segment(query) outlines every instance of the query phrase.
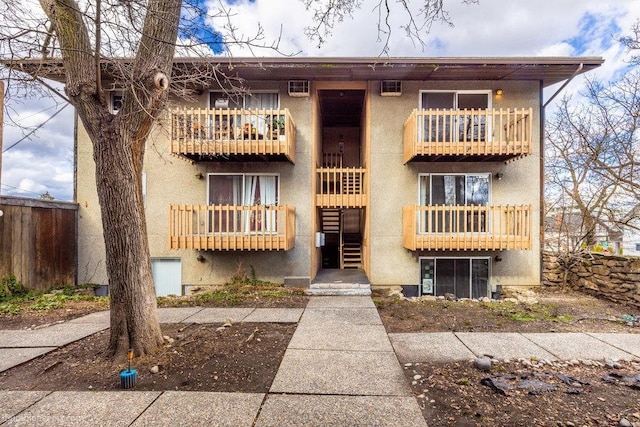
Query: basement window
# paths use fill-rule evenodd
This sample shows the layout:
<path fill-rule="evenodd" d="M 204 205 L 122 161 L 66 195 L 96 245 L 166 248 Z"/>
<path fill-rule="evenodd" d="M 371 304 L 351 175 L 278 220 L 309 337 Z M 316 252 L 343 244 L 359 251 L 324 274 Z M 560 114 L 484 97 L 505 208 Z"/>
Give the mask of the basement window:
<path fill-rule="evenodd" d="M 481 298 L 489 296 L 490 259 L 486 257 L 475 257 L 463 258 L 453 257 L 449 258 L 441 257 L 433 257 L 431 258 L 420 258 L 420 283 L 423 294 L 442 296 L 446 294 L 452 294 L 459 298 Z"/>

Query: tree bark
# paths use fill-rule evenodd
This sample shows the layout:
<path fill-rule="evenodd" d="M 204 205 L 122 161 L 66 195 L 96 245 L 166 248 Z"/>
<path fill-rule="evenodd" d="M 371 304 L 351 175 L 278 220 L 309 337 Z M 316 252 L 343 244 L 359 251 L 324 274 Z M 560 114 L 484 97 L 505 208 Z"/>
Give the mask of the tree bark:
<path fill-rule="evenodd" d="M 112 115 L 100 84 L 101 78 L 98 62 L 99 48 L 92 47 L 88 30 L 76 0 L 40 0 L 41 5 L 52 24 L 59 41 L 66 73 L 65 90 L 93 144 L 97 191 L 101 211 L 106 253 L 106 265 L 110 291 L 110 333 L 109 352 L 115 361 L 122 360 L 130 347 L 136 356 L 152 353 L 164 342 L 158 320 L 154 285 L 152 278 L 142 191 L 142 174 L 145 142 L 166 101 L 168 77 L 171 73 L 181 6 L 181 0 L 149 0 L 135 57 L 131 60 L 130 75 L 123 75 L 124 98 L 122 107 L 117 115 Z"/>

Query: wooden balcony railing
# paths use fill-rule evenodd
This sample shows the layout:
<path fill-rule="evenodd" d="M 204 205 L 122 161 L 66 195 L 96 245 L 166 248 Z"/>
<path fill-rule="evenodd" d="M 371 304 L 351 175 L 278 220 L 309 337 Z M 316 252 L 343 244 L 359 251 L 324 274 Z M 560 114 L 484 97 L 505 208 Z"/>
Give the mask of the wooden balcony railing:
<path fill-rule="evenodd" d="M 533 123 L 532 116 L 532 108 L 518 108 L 514 109 L 489 109 L 453 110 L 441 109 L 421 110 L 415 109 L 404 124 L 404 164 L 417 157 L 430 157 L 436 159 L 462 158 L 494 160 L 500 160 L 527 155 L 531 153 Z"/>
<path fill-rule="evenodd" d="M 184 108 L 171 111 L 171 127 L 172 153 L 195 159 L 224 159 L 234 157 L 250 156 L 269 157 L 276 159 L 285 158 L 294 164 L 295 156 L 296 127 L 288 109 L 270 110 L 257 110 Z"/>
<path fill-rule="evenodd" d="M 316 206 L 328 208 L 337 207 L 362 207 L 366 205 L 366 190 L 365 186 L 366 168 L 356 168 L 322 167 L 317 169 L 318 178 L 316 196 Z"/>
<path fill-rule="evenodd" d="M 294 248 L 295 232 L 295 208 L 290 206 L 270 206 L 260 205 L 252 206 L 210 205 L 171 205 L 169 219 L 169 237 L 171 249 L 226 250 L 288 250 Z"/>
<path fill-rule="evenodd" d="M 403 208 L 403 244 L 405 248 L 412 250 L 518 250 L 531 249 L 532 242 L 531 237 L 532 222 L 531 205 L 521 206 L 407 206 Z"/>

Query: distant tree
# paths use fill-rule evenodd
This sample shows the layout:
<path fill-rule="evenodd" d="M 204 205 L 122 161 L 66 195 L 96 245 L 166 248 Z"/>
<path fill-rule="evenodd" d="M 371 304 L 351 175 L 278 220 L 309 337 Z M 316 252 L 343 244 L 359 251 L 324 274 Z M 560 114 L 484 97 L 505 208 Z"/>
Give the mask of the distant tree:
<path fill-rule="evenodd" d="M 101 212 L 106 252 L 106 266 L 111 295 L 110 310 L 111 314 L 109 352 L 116 359 L 124 358 L 131 347 L 138 356 L 155 351 L 163 342 L 157 315 L 155 293 L 152 278 L 142 194 L 142 172 L 145 144 L 152 127 L 165 107 L 170 89 L 177 96 L 190 96 L 190 88 L 209 85 L 213 81 L 223 81 L 239 88 L 241 83 L 228 80 L 229 76 L 221 76 L 215 64 L 201 61 L 198 69 L 176 70 L 172 61 L 177 50 L 181 56 L 210 56 L 212 52 L 224 52 L 230 44 L 242 44 L 254 49 L 268 49 L 279 51 L 278 40 L 267 41 L 260 25 L 251 35 L 240 34 L 233 23 L 233 12 L 221 3 L 208 9 L 202 0 L 39 0 L 40 9 L 31 1 L 0 0 L 0 55 L 5 65 L 4 75 L 15 86 L 35 81 L 48 88 L 74 106 L 77 114 L 92 143 L 97 190 Z M 391 31 L 388 19 L 394 7 L 406 14 L 405 33 L 422 42 L 433 21 L 451 22 L 444 6 L 446 0 L 401 1 L 399 7 L 387 0 L 379 0 L 378 34 L 387 36 L 387 47 Z M 340 21 L 362 5 L 361 0 L 335 0 L 317 1 L 303 0 L 308 8 L 313 10 L 316 25 L 306 33 L 322 43 L 336 22 Z M 123 91 L 123 99 L 118 114 L 111 114 L 107 91 L 113 87 Z M 65 76 L 63 95 L 46 80 L 48 73 Z M 212 29 L 206 25 L 206 19 L 221 18 L 220 28 Z M 478 0 L 464 0 L 472 4 Z M 27 79 L 19 70 L 27 72 Z M 415 15 L 411 6 L 418 8 Z"/>
<path fill-rule="evenodd" d="M 638 228 L 640 216 L 640 67 L 636 67 L 608 86 L 594 80 L 587 81 L 585 91 L 586 100 L 574 103 L 571 98 L 564 98 L 554 116 L 548 118 L 546 141 L 547 205 L 564 219 L 556 224 L 556 229 L 565 235 L 573 237 L 573 246 L 568 249 L 575 250 L 595 244 L 595 232 L 598 227 L 610 231 L 626 228 Z"/>

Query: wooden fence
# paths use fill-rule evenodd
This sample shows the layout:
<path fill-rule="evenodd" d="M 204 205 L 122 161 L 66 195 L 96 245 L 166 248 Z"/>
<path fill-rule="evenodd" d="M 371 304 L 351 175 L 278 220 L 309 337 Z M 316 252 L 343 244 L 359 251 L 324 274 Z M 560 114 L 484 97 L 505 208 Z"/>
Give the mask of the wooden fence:
<path fill-rule="evenodd" d="M 12 274 L 29 289 L 44 290 L 61 285 L 72 285 L 76 284 L 77 217 L 78 207 L 76 203 L 47 201 L 4 196 L 0 198 L 0 250 L 0 277 Z"/>

